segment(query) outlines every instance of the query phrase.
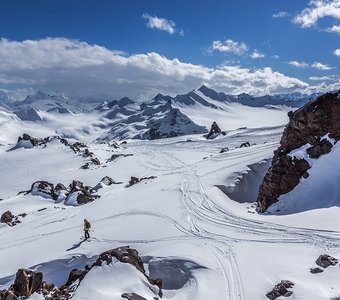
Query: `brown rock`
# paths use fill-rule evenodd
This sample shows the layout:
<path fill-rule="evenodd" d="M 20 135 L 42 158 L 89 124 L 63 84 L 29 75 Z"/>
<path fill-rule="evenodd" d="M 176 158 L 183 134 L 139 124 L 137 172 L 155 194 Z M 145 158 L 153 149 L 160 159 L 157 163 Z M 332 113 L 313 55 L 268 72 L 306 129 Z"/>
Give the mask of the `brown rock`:
<path fill-rule="evenodd" d="M 54 186 L 53 184 L 46 181 L 37 181 L 32 184 L 31 189 L 29 192 L 33 194 L 39 194 L 52 199 L 55 200 L 57 199 L 57 194 L 56 196 Z"/>
<path fill-rule="evenodd" d="M 8 290 L 9 291 L 5 291 L 2 296 L 0 291 L 0 294 L 1 300 L 16 300 L 18 299 L 14 293 L 12 292 L 14 291 Z"/>
<path fill-rule="evenodd" d="M 214 121 L 211 126 L 210 132 L 208 134 L 206 138 L 208 139 L 214 134 L 218 134 L 222 132 L 220 128 L 216 122 Z"/>
<path fill-rule="evenodd" d="M 5 211 L 7 212 L 3 213 L 0 219 L 0 220 L 1 223 L 5 223 L 9 225 L 11 225 L 11 224 L 15 217 L 10 211 Z"/>
<path fill-rule="evenodd" d="M 328 93 L 307 104 L 294 112 L 289 112 L 289 122 L 285 129 L 280 142 L 280 146 L 274 153 L 272 164 L 265 177 L 260 187 L 257 202 L 257 211 L 264 212 L 271 204 L 275 203 L 280 196 L 289 192 L 295 188 L 299 183 L 302 177 L 307 178 L 308 176 L 307 170 L 310 168 L 306 160 L 293 159 L 288 155 L 291 151 L 309 143 L 312 146 L 306 150 L 308 154 L 311 158 L 317 158 L 331 151 L 332 144 L 325 139 L 320 139 L 329 133 L 329 137 L 336 141 L 340 140 L 340 91 L 333 93 Z"/>
<path fill-rule="evenodd" d="M 70 286 L 72 284 L 76 281 L 79 280 L 80 283 L 88 272 L 87 270 L 82 271 L 82 270 L 77 269 L 73 269 L 70 273 L 67 282 L 65 284 L 66 286 Z"/>
<path fill-rule="evenodd" d="M 287 280 L 283 280 L 273 288 L 273 290 L 266 294 L 266 297 L 270 299 L 271 300 L 273 300 L 281 296 L 287 297 L 291 296 L 293 292 L 288 290 L 288 288 L 292 288 L 294 284 L 294 283 L 291 282 Z"/>
<path fill-rule="evenodd" d="M 314 274 L 321 273 L 324 271 L 324 270 L 318 267 L 314 268 L 310 268 L 310 273 Z"/>
<path fill-rule="evenodd" d="M 123 298 L 130 300 L 147 300 L 147 299 L 137 294 L 133 293 L 124 293 L 120 296 Z"/>
<path fill-rule="evenodd" d="M 16 296 L 23 296 L 28 297 L 42 288 L 42 281 L 43 275 L 41 272 L 37 272 L 37 273 L 29 270 L 23 269 L 19 269 L 16 275 L 15 281 L 13 287 L 13 291 Z"/>
<path fill-rule="evenodd" d="M 314 159 L 316 159 L 320 157 L 321 155 L 329 153 L 331 150 L 333 145 L 327 140 L 323 140 L 319 142 L 318 142 L 311 147 L 307 149 L 307 152 L 310 157 Z"/>
<path fill-rule="evenodd" d="M 316 261 L 316 264 L 321 267 L 323 268 L 327 268 L 327 267 L 336 265 L 338 262 L 338 260 L 330 255 L 324 254 L 325 255 L 320 255 Z"/>

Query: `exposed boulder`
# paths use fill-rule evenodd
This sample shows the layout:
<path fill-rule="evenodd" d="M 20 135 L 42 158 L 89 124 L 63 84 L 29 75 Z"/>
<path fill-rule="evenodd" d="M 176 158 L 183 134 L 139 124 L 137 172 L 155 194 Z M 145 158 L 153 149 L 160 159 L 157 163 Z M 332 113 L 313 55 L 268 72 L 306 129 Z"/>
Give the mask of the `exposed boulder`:
<path fill-rule="evenodd" d="M 137 183 L 142 182 L 140 181 L 154 179 L 157 177 L 155 176 L 143 177 L 139 178 L 137 177 L 131 176 L 131 178 L 128 185 L 126 186 L 129 187 L 136 184 Z"/>
<path fill-rule="evenodd" d="M 19 136 L 18 139 L 17 143 L 19 143 L 21 141 L 29 141 L 31 142 L 33 146 L 39 146 L 44 145 L 49 142 L 51 138 L 50 137 L 42 138 L 35 138 L 25 133 L 24 133 L 22 137 Z"/>
<path fill-rule="evenodd" d="M 14 226 L 22 222 L 19 219 L 19 217 L 25 218 L 24 217 L 28 216 L 27 215 L 26 213 L 20 214 L 17 216 L 13 215 L 11 212 L 12 211 L 6 211 L 6 212 L 2 214 L 0 219 L 0 223 L 4 223 L 10 226 Z"/>
<path fill-rule="evenodd" d="M 101 164 L 98 158 L 92 158 L 91 160 L 91 164 L 96 165 L 100 165 Z"/>
<path fill-rule="evenodd" d="M 281 296 L 288 297 L 292 295 L 293 293 L 293 292 L 288 290 L 288 289 L 293 287 L 294 283 L 291 282 L 287 280 L 283 280 L 273 288 L 273 290 L 266 294 L 266 297 L 270 299 L 271 300 L 273 300 Z"/>
<path fill-rule="evenodd" d="M 323 268 L 326 268 L 330 266 L 335 266 L 338 262 L 338 260 L 330 255 L 324 254 L 319 256 L 315 263 L 319 266 Z"/>
<path fill-rule="evenodd" d="M 23 269 L 19 269 L 16 275 L 15 281 L 13 287 L 13 291 L 16 296 L 20 296 L 27 297 L 31 296 L 34 293 L 40 291 L 42 287 L 42 283 L 43 275 L 41 272 L 34 272 L 29 270 Z"/>
<path fill-rule="evenodd" d="M 105 162 L 109 163 L 107 162 L 111 162 L 113 161 L 119 157 L 126 157 L 133 156 L 133 154 L 114 154 Z"/>
<path fill-rule="evenodd" d="M 14 293 L 14 292 L 10 290 L 0 291 L 0 299 L 3 300 L 16 300 L 18 299 Z"/>
<path fill-rule="evenodd" d="M 240 148 L 245 147 L 250 147 L 251 146 L 249 142 L 244 142 L 246 143 L 242 143 L 240 146 Z"/>
<path fill-rule="evenodd" d="M 226 133 L 220 129 L 220 128 L 216 122 L 214 121 L 211 126 L 211 128 L 209 132 L 206 136 L 207 140 L 208 139 L 212 138 L 215 135 L 219 134 L 226 135 Z"/>
<path fill-rule="evenodd" d="M 76 142 L 74 143 L 71 145 L 70 144 L 70 148 L 75 152 L 73 153 L 78 153 L 82 152 L 82 149 L 80 148 L 87 148 L 87 147 L 84 143 Z"/>
<path fill-rule="evenodd" d="M 3 223 L 10 225 L 12 224 L 12 222 L 15 218 L 15 216 L 9 211 L 5 211 L 7 212 L 3 213 L 0 219 L 0 222 Z"/>
<path fill-rule="evenodd" d="M 42 196 L 42 197 L 50 199 L 55 200 L 58 198 L 55 192 L 54 186 L 53 184 L 46 181 L 37 181 L 32 184 L 31 189 L 29 192 L 30 193 L 33 195 L 38 196 Z"/>
<path fill-rule="evenodd" d="M 94 153 L 89 151 L 87 147 L 84 151 L 83 156 L 84 157 L 93 157 Z"/>
<path fill-rule="evenodd" d="M 220 153 L 224 153 L 229 151 L 229 148 L 227 147 L 225 147 L 221 149 Z"/>
<path fill-rule="evenodd" d="M 104 186 L 109 186 L 113 184 L 121 184 L 121 182 L 115 182 L 111 177 L 107 176 L 105 176 L 105 177 L 101 179 L 101 180 L 97 185 L 92 188 L 92 191 L 96 192 L 100 189 L 106 187 Z"/>
<path fill-rule="evenodd" d="M 25 133 L 24 133 L 22 137 L 20 135 L 18 138 L 17 142 L 15 146 L 8 150 L 9 151 L 15 150 L 21 148 L 29 149 L 38 146 L 46 146 L 47 143 L 51 141 L 51 137 L 41 138 L 35 138 Z"/>
<path fill-rule="evenodd" d="M 310 268 L 310 273 L 314 274 L 321 273 L 324 271 L 324 270 L 318 267 L 314 267 L 316 268 Z"/>
<path fill-rule="evenodd" d="M 293 190 L 299 184 L 301 177 L 308 178 L 307 171 L 310 167 L 306 160 L 295 158 L 291 152 L 304 146 L 308 147 L 306 151 L 310 158 L 316 159 L 322 155 L 330 152 L 333 146 L 340 138 L 340 91 L 333 93 L 328 93 L 307 104 L 294 112 L 289 112 L 289 122 L 285 129 L 280 142 L 280 146 L 274 153 L 272 164 L 265 177 L 260 187 L 257 202 L 257 210 L 263 212 L 272 204 L 278 201 L 280 196 Z"/>
<path fill-rule="evenodd" d="M 147 300 L 147 299 L 135 293 L 124 293 L 120 296 L 123 298 L 130 300 Z"/>
<path fill-rule="evenodd" d="M 315 159 L 319 158 L 321 155 L 329 153 L 331 150 L 333 145 L 327 140 L 324 139 L 320 141 L 316 141 L 315 144 L 306 150 L 308 155 L 312 158 Z"/>

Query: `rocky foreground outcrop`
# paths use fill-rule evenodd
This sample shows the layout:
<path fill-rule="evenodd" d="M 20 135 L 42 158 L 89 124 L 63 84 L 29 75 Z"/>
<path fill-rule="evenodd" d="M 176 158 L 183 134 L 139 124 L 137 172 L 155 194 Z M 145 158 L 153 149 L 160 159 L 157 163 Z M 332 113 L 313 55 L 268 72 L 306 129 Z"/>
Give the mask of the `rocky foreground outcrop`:
<path fill-rule="evenodd" d="M 293 190 L 299 183 L 302 177 L 306 178 L 309 176 L 308 170 L 311 166 L 305 158 L 297 158 L 290 154 L 292 151 L 300 148 L 306 145 L 306 151 L 310 159 L 316 159 L 325 154 L 330 152 L 334 143 L 338 142 L 340 138 L 340 91 L 333 93 L 328 93 L 307 104 L 294 112 L 288 112 L 289 122 L 285 129 L 280 142 L 280 147 L 275 151 L 271 166 L 264 178 L 259 190 L 257 201 L 257 208 L 259 212 L 264 212 L 269 206 L 278 201 L 280 196 Z"/>
<path fill-rule="evenodd" d="M 81 282 L 91 270 L 97 267 L 101 267 L 104 263 L 109 264 L 113 263 L 113 257 L 121 263 L 127 263 L 133 266 L 144 275 L 148 282 L 158 288 L 158 296 L 161 298 L 163 294 L 162 291 L 162 279 L 152 279 L 147 275 L 140 257 L 137 250 L 129 248 L 129 246 L 124 246 L 101 253 L 96 261 L 91 265 L 86 265 L 84 270 L 74 269 L 70 272 L 66 283 L 59 288 L 53 284 L 49 284 L 43 281 L 43 273 L 20 268 L 16 274 L 16 277 L 14 283 L 8 290 L 0 290 L 0 300 L 12 300 L 25 299 L 35 293 L 41 294 L 47 300 L 66 300 L 71 298 L 79 286 Z M 132 299 L 145 299 L 134 293 L 124 293 L 121 298 Z M 154 299 L 158 299 L 156 296 Z"/>
<path fill-rule="evenodd" d="M 46 181 L 38 181 L 33 183 L 30 190 L 23 193 L 27 194 L 29 193 L 36 196 L 39 196 L 59 202 L 64 201 L 65 204 L 70 205 L 81 205 L 86 203 L 91 202 L 100 197 L 100 195 L 95 194 L 100 189 L 113 184 L 119 184 L 109 177 L 105 176 L 97 185 L 93 187 L 84 185 L 82 181 L 74 180 L 67 187 L 61 183 L 55 185 Z"/>

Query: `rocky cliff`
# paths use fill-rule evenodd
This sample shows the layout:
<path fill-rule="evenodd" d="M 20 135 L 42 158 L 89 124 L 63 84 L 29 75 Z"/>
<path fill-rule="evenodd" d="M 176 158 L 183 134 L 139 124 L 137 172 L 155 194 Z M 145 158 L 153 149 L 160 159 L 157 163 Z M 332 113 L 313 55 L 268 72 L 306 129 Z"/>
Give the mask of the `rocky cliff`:
<path fill-rule="evenodd" d="M 265 177 L 260 187 L 257 202 L 257 208 L 259 212 L 263 212 L 272 204 L 278 201 L 278 197 L 293 190 L 299 183 L 302 177 L 306 178 L 309 176 L 308 171 L 311 167 L 307 159 L 315 159 L 330 152 L 334 144 L 340 140 L 340 91 L 333 93 L 328 93 L 308 103 L 303 107 L 293 112 L 288 112 L 289 122 L 285 129 L 280 142 L 280 146 L 274 153 L 272 164 Z M 302 147 L 306 148 L 307 157 L 303 158 L 292 154 Z"/>

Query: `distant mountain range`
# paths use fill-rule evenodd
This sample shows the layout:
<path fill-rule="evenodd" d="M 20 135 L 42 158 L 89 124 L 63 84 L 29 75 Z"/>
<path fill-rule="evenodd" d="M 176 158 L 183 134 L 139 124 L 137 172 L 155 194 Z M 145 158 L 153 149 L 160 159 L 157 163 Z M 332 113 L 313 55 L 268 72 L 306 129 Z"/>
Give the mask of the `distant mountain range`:
<path fill-rule="evenodd" d="M 316 94 L 310 95 L 295 94 L 281 95 L 271 95 L 256 97 L 245 94 L 234 96 L 213 90 L 203 85 L 199 89 L 173 97 L 166 95 L 158 94 L 152 99 L 142 102 L 137 102 L 125 97 L 119 100 L 97 102 L 74 98 L 69 98 L 63 95 L 50 95 L 40 91 L 34 95 L 30 95 L 21 101 L 14 101 L 2 90 L 0 94 L 0 105 L 4 111 L 14 113 L 21 121 L 43 122 L 47 118 L 74 115 L 76 119 L 80 114 L 91 115 L 91 126 L 99 135 L 95 138 L 97 142 L 131 138 L 138 139 L 154 139 L 191 134 L 205 134 L 213 121 L 222 122 L 242 113 L 242 110 L 257 109 L 252 111 L 256 114 L 261 109 L 282 110 L 289 110 L 300 107 L 317 96 Z M 258 126 L 258 118 L 252 126 Z"/>

